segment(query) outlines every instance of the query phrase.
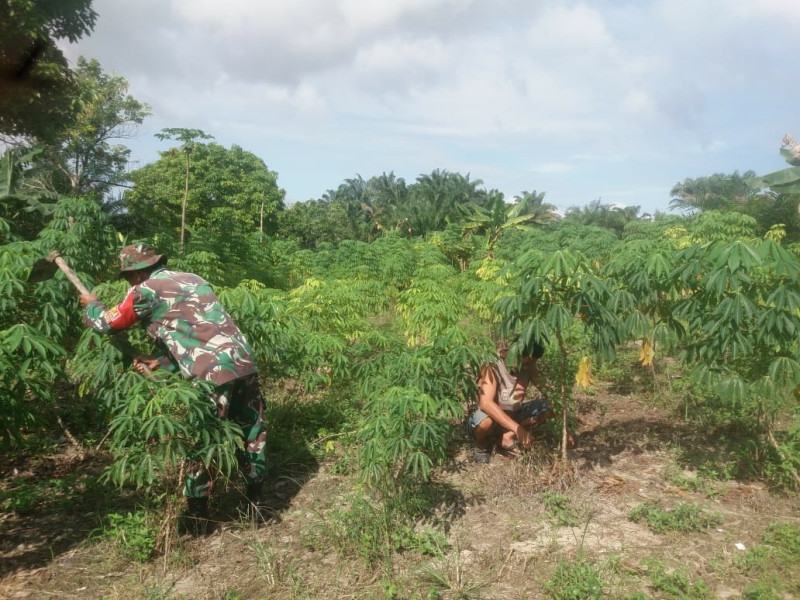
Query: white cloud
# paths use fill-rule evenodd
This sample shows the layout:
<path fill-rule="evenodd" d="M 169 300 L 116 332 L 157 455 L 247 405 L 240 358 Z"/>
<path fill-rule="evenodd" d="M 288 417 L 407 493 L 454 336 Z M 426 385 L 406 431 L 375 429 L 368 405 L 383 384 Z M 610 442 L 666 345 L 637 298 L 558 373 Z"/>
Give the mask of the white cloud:
<path fill-rule="evenodd" d="M 647 117 L 652 116 L 656 109 L 654 101 L 649 93 L 640 89 L 632 89 L 623 100 L 622 106 L 624 111 L 636 115 L 643 115 Z"/>
<path fill-rule="evenodd" d="M 542 163 L 534 165 L 530 168 L 530 172 L 535 173 L 547 174 L 562 173 L 566 173 L 574 170 L 574 166 L 570 164 L 561 162 L 549 162 L 547 163 Z"/>
<path fill-rule="evenodd" d="M 393 170 L 410 179 L 435 168 L 462 169 L 502 190 L 543 189 L 553 203 L 591 201 L 603 190 L 630 190 L 655 198 L 655 187 L 643 179 L 659 169 L 665 187 L 687 176 L 698 176 L 707 163 L 711 172 L 725 171 L 724 157 L 731 161 L 729 171 L 757 166 L 738 163 L 755 152 L 769 152 L 795 119 L 800 85 L 793 73 L 800 0 L 643 0 L 639 2 L 423 0 L 230 0 L 222 5 L 216 0 L 93 0 L 100 17 L 94 34 L 67 52 L 73 60 L 80 54 L 98 58 L 106 70 L 115 70 L 130 81 L 132 95 L 153 105 L 152 127 L 195 126 L 263 156 L 269 165 L 280 159 L 289 195 L 305 200 L 312 192 L 293 193 L 291 186 L 314 186 L 318 193 L 341 182 L 316 180 L 344 171 L 343 176 Z"/>
<path fill-rule="evenodd" d="M 613 44 L 602 15 L 599 11 L 586 7 L 582 2 L 573 6 L 558 4 L 545 12 L 529 27 L 527 35 L 529 44 L 534 47 L 542 47 L 549 51 L 556 50 L 566 51 L 572 53 L 580 53 L 586 50 L 596 51 L 610 48 Z"/>

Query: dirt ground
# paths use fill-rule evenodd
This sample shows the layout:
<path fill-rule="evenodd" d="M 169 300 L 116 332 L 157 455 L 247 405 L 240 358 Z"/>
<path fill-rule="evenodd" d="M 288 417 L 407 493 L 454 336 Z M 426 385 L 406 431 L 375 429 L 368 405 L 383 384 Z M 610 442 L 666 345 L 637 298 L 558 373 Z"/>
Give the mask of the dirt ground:
<path fill-rule="evenodd" d="M 316 471 L 271 482 L 270 493 L 277 510 L 272 521 L 257 528 L 228 517 L 206 538 L 182 537 L 178 551 L 142 564 L 123 559 L 109 541 L 91 535 L 98 521 L 78 503 L 57 512 L 0 512 L 0 598 L 276 598 L 481 598 L 514 599 L 547 597 L 545 585 L 558 564 L 586 558 L 605 572 L 607 597 L 668 597 L 648 586 L 649 558 L 703 580 L 715 598 L 740 598 L 747 581 L 736 566 L 737 557 L 760 542 L 769 522 L 798 519 L 798 497 L 772 491 L 757 481 L 707 481 L 701 486 L 678 485 L 681 476 L 696 482 L 698 464 L 686 461 L 688 448 L 693 456 L 714 455 L 718 441 L 682 423 L 666 409 L 650 406 L 634 398 L 599 389 L 592 397 L 578 398 L 582 415 L 575 449 L 570 451 L 573 475 L 551 471 L 551 455 L 513 459 L 495 455 L 489 465 L 474 465 L 466 441 L 454 447 L 452 462 L 437 474 L 433 484 L 449 491 L 438 515 L 447 521 L 448 546 L 445 555 L 433 558 L 414 553 L 397 555 L 388 574 L 386 568 L 368 568 L 362 558 L 343 556 L 332 545 L 325 549 L 309 543 L 309 532 L 326 521 L 356 485 L 352 476 L 338 475 L 324 462 Z M 669 507 L 681 502 L 699 504 L 722 515 L 721 523 L 703 532 L 655 534 L 645 523 L 634 523 L 628 516 L 632 508 L 653 499 Z M 71 471 L 80 487 L 80 474 L 102 468 L 102 459 L 81 459 L 63 450 L 32 462 L 0 460 L 4 480 L 23 476 L 52 477 Z M 569 495 L 572 525 L 565 525 L 546 510 L 544 498 L 549 491 Z"/>

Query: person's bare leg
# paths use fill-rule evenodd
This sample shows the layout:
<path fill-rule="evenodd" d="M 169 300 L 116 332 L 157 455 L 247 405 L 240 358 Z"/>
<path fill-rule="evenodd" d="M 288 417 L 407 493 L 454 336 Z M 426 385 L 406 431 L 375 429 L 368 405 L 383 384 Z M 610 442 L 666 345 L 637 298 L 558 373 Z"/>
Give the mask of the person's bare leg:
<path fill-rule="evenodd" d="M 473 432 L 476 446 L 482 449 L 488 449 L 491 439 L 491 433 L 493 422 L 490 417 L 486 417 L 474 428 Z"/>

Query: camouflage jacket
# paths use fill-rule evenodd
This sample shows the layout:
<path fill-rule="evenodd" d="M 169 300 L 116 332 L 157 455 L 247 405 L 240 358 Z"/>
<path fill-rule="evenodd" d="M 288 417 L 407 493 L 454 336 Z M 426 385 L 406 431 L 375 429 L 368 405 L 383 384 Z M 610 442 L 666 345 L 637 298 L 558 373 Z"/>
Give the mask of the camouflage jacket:
<path fill-rule="evenodd" d="M 216 297 L 210 284 L 197 275 L 171 271 L 161 268 L 154 271 L 147 280 L 131 288 L 122 302 L 109 310 L 97 300 L 88 305 L 84 318 L 85 323 L 94 330 L 105 333 L 129 328 L 137 322 L 142 324 L 150 336 L 167 352 L 159 360 L 164 368 L 175 366 L 187 377 L 209 380 L 219 385 L 257 372 L 251 349 L 241 332 Z"/>

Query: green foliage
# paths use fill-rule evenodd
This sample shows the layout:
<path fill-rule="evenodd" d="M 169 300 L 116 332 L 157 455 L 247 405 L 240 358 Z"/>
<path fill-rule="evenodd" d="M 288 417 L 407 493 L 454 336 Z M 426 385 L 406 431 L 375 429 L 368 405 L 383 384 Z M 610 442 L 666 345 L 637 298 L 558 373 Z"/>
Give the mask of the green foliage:
<path fill-rule="evenodd" d="M 735 172 L 730 175 L 719 174 L 693 179 L 688 178 L 674 186 L 671 192 L 672 199 L 670 203 L 670 208 L 686 211 L 720 212 L 725 211 L 726 214 L 733 214 L 734 210 L 745 208 L 748 197 L 752 192 L 747 180 L 755 175 L 751 170 L 742 174 Z"/>
<path fill-rule="evenodd" d="M 676 215 L 665 215 L 661 214 L 657 219 L 651 220 L 637 220 L 627 223 L 623 231 L 622 242 L 628 242 L 636 240 L 649 240 L 653 241 L 660 240 L 669 241 L 674 243 L 674 239 L 668 235 L 669 231 L 685 226 L 686 218 Z"/>
<path fill-rule="evenodd" d="M 364 479 L 384 492 L 393 492 L 398 488 L 427 480 L 434 464 L 445 458 L 447 443 L 453 430 L 452 422 L 463 417 L 462 404 L 476 393 L 476 378 L 480 365 L 487 359 L 487 353 L 461 337 L 457 330 L 451 330 L 448 334 L 431 340 L 428 344 L 414 347 L 395 346 L 360 363 L 356 375 L 361 383 L 361 390 L 366 398 L 363 424 L 359 435 L 361 439 L 360 462 Z"/>
<path fill-rule="evenodd" d="M 288 296 L 282 292 L 268 289 L 259 283 L 251 280 L 244 280 L 236 288 L 223 288 L 217 291 L 218 297 L 242 331 L 252 347 L 260 369 L 266 373 L 278 376 L 298 376 L 299 363 L 302 358 L 302 350 L 294 333 L 298 327 L 288 312 Z"/>
<path fill-rule="evenodd" d="M 283 203 L 284 193 L 277 185 L 277 173 L 268 169 L 263 160 L 235 145 L 228 149 L 216 143 L 205 144 L 176 138 L 186 143 L 180 148 L 161 153 L 159 160 L 129 174 L 135 187 L 124 195 L 124 199 L 137 235 L 151 235 L 157 232 L 178 234 L 181 226 L 181 210 L 187 188 L 185 224 L 188 229 L 215 241 L 218 254 L 229 261 L 246 259 L 231 249 L 242 242 L 240 236 L 259 231 L 263 221 L 265 232 L 270 230 Z"/>
<path fill-rule="evenodd" d="M 800 325 L 800 262 L 771 239 L 751 242 L 733 241 L 690 246 L 678 254 L 676 273 L 685 296 L 676 311 L 676 316 L 684 321 L 691 335 L 681 347 L 680 356 L 686 365 L 692 367 L 691 375 L 696 381 L 715 391 L 722 406 L 747 407 L 762 435 L 767 437 L 780 413 L 794 404 L 794 390 L 800 382 L 800 365 L 798 361 L 796 341 Z"/>
<path fill-rule="evenodd" d="M 770 578 L 768 579 L 760 579 L 753 583 L 748 583 L 743 590 L 743 598 L 746 600 L 782 600 L 786 597 L 780 592 L 781 584 L 776 578 Z"/>
<path fill-rule="evenodd" d="M 543 499 L 544 506 L 549 518 L 560 526 L 572 527 L 580 525 L 579 516 L 572 504 L 570 496 L 559 492 L 544 492 Z"/>
<path fill-rule="evenodd" d="M 780 523 L 772 521 L 763 534 L 761 543 L 748 550 L 741 561 L 746 574 L 755 575 L 759 578 L 745 588 L 745 598 L 769 600 L 773 598 L 782 598 L 800 593 L 800 587 L 796 575 L 800 562 L 800 525 L 793 521 Z"/>
<path fill-rule="evenodd" d="M 506 231 L 515 229 L 519 231 L 526 231 L 535 219 L 535 215 L 531 213 L 522 213 L 521 210 L 526 207 L 526 203 L 507 205 L 504 200 L 502 194 L 496 193 L 489 196 L 484 202 L 483 206 L 473 204 L 466 207 L 462 205 L 456 206 L 466 217 L 466 221 L 460 225 L 466 239 L 475 236 L 482 236 L 483 240 L 482 247 L 483 251 L 492 254 L 497 244 Z"/>
<path fill-rule="evenodd" d="M 208 400 L 213 386 L 207 382 L 189 381 L 156 371 L 149 378 L 139 377 L 140 381 L 133 384 L 125 396 L 117 396 L 115 405 L 111 407 L 112 419 L 110 425 L 112 433 L 110 445 L 114 460 L 106 474 L 107 478 L 116 485 L 132 484 L 138 487 L 149 488 L 157 484 L 164 485 L 176 479 L 183 460 L 201 460 L 206 464 L 213 464 L 223 476 L 232 476 L 238 469 L 235 451 L 241 448 L 240 430 L 233 421 L 218 419 L 213 403 Z"/>
<path fill-rule="evenodd" d="M 595 563 L 587 558 L 582 556 L 573 561 L 560 561 L 549 581 L 544 584 L 550 599 L 557 600 L 596 600 L 604 597 L 603 590 L 604 582 L 600 571 Z"/>
<path fill-rule="evenodd" d="M 60 199 L 55 208 L 52 221 L 40 232 L 37 242 L 18 241 L 0 246 L 0 380 L 0 436 L 5 446 L 17 441 L 27 429 L 37 424 L 47 425 L 45 414 L 55 403 L 59 390 L 67 386 L 64 368 L 67 347 L 74 342 L 83 327 L 79 320 L 77 295 L 73 287 L 59 271 L 51 280 L 31 285 L 26 280 L 31 265 L 54 249 L 58 249 L 66 260 L 79 274 L 91 276 L 102 272 L 106 264 L 102 259 L 107 252 L 112 238 L 105 217 L 94 202 L 78 199 Z"/>
<path fill-rule="evenodd" d="M 449 280 L 454 283 L 455 271 L 451 268 L 444 265 L 435 265 L 425 268 L 419 268 L 409 287 L 400 293 L 397 304 L 397 310 L 402 320 L 404 331 L 410 345 L 424 344 L 429 340 L 442 335 L 457 324 L 464 313 L 464 299 L 458 294 L 454 285 L 447 285 Z"/>
<path fill-rule="evenodd" d="M 66 58 L 56 42 L 67 40 L 73 44 L 93 30 L 97 14 L 91 7 L 91 0 L 8 0 L 0 4 L 0 71 L 3 75 L 3 92 L 0 96 L 0 133 L 12 136 L 28 136 L 47 139 L 73 118 L 71 99 L 75 89 Z"/>
<path fill-rule="evenodd" d="M 754 173 L 747 182 L 753 190 L 760 190 L 767 187 L 777 192 L 792 193 L 800 192 L 800 172 L 798 154 L 798 145 L 792 135 L 786 134 L 782 140 L 780 152 L 790 167 L 756 178 Z"/>
<path fill-rule="evenodd" d="M 357 239 L 350 230 L 350 225 L 346 218 L 347 212 L 338 204 L 329 204 L 323 201 L 310 200 L 306 202 L 296 202 L 283 211 L 278 212 L 276 229 L 282 241 L 290 241 L 300 248 L 310 250 L 316 248 L 319 243 L 332 242 L 336 243 L 346 239 Z"/>
<path fill-rule="evenodd" d="M 709 498 L 716 497 L 724 492 L 724 487 L 715 483 L 707 474 L 695 476 L 685 474 L 677 465 L 668 465 L 664 471 L 664 479 L 668 482 L 683 489 L 690 491 L 698 491 L 703 493 Z"/>
<path fill-rule="evenodd" d="M 479 263 L 473 263 L 466 273 L 467 277 L 461 280 L 461 288 L 466 294 L 467 306 L 484 324 L 495 325 L 500 322 L 501 316 L 495 309 L 498 302 L 502 297 L 513 294 L 513 290 L 509 283 L 509 279 L 506 261 L 487 256 Z"/>
<path fill-rule="evenodd" d="M 55 383 L 64 376 L 60 366 L 64 350 L 35 328 L 24 324 L 18 324 L 0 331 L 0 407 L 0 443 L 6 447 L 19 440 L 20 432 L 36 423 L 41 409 L 37 410 L 37 403 L 50 404 L 55 401 L 54 389 Z"/>
<path fill-rule="evenodd" d="M 471 246 L 452 234 L 461 230 L 459 224 L 465 217 L 464 207 L 471 206 L 479 212 L 485 205 L 504 206 L 501 193 L 496 190 L 485 191 L 480 180 L 471 181 L 469 176 L 436 169 L 429 174 L 421 174 L 411 186 L 391 172 L 365 180 L 360 175 L 346 180 L 334 190 L 329 190 L 319 199 L 295 204 L 279 215 L 280 237 L 293 241 L 305 249 L 319 248 L 322 243 L 339 243 L 345 240 L 372 241 L 386 234 L 399 234 L 404 236 L 427 237 L 446 230 L 445 235 L 433 241 L 451 260 L 465 259 L 471 251 Z M 548 205 L 535 206 L 535 201 L 524 206 L 524 215 L 533 214 L 536 219 L 543 219 Z"/>
<path fill-rule="evenodd" d="M 619 237 L 607 229 L 592 225 L 582 225 L 566 220 L 562 220 L 534 228 L 529 231 L 522 233 L 511 231 L 498 243 L 497 257 L 511 261 L 530 251 L 538 251 L 544 256 L 563 249 L 568 249 L 572 252 L 577 252 L 590 257 L 600 265 L 605 264 L 612 256 L 619 242 Z"/>
<path fill-rule="evenodd" d="M 627 224 L 639 218 L 640 206 L 629 206 L 623 207 L 613 204 L 605 204 L 599 199 L 591 202 L 586 207 L 572 207 L 567 209 L 564 221 L 581 225 L 598 227 L 616 232 L 618 234 L 623 231 Z"/>
<path fill-rule="evenodd" d="M 772 548 L 779 561 L 785 564 L 800 564 L 800 524 L 793 522 L 787 522 L 783 523 L 771 523 L 763 537 L 763 544 Z"/>
<path fill-rule="evenodd" d="M 615 309 L 617 295 L 606 279 L 597 275 L 594 266 L 580 254 L 567 251 L 558 251 L 546 256 L 536 251 L 528 251 L 509 267 L 516 292 L 501 299 L 497 306 L 503 317 L 501 332 L 511 340 L 518 334 L 518 339 L 510 346 L 506 360 L 512 365 L 521 359 L 521 350 L 535 341 L 542 343 L 551 340 L 557 344 L 558 358 L 553 368 L 562 418 L 562 459 L 567 462 L 568 421 L 570 417 L 569 396 L 571 392 L 573 372 L 569 357 L 589 353 L 597 353 L 606 358 L 614 358 L 618 346 L 625 340 L 628 334 Z"/>
<path fill-rule="evenodd" d="M 748 240 L 755 236 L 758 223 L 753 217 L 737 212 L 703 211 L 689 221 L 688 228 L 695 242 L 700 243 L 711 241 L 730 241 L 734 239 Z"/>
<path fill-rule="evenodd" d="M 722 522 L 722 516 L 715 512 L 710 512 L 702 507 L 690 504 L 680 503 L 671 509 L 664 509 L 659 502 L 649 501 L 631 510 L 629 517 L 632 521 L 638 523 L 645 521 L 655 533 L 664 533 L 670 531 L 690 532 L 697 531 L 704 531 Z"/>
<path fill-rule="evenodd" d="M 684 600 L 694 599 L 702 600 L 713 597 L 711 591 L 707 584 L 701 579 L 694 579 L 683 569 L 678 568 L 671 570 L 661 563 L 651 559 L 648 563 L 648 577 L 654 590 L 669 598 L 676 598 Z"/>
<path fill-rule="evenodd" d="M 103 531 L 103 537 L 112 540 L 123 557 L 141 563 L 146 562 L 152 555 L 156 546 L 156 539 L 159 529 L 154 525 L 152 516 L 141 510 L 134 513 L 129 512 L 125 514 L 113 513 L 107 515 L 107 523 Z"/>
<path fill-rule="evenodd" d="M 418 491 L 398 490 L 397 494 L 380 502 L 357 492 L 345 501 L 342 506 L 331 510 L 319 525 L 304 531 L 305 542 L 313 549 L 328 549 L 332 546 L 336 551 L 345 556 L 359 556 L 369 565 L 390 564 L 393 553 L 411 552 L 425 556 L 440 556 L 447 545 L 446 538 L 442 533 L 431 527 L 418 528 L 413 524 L 431 508 L 429 499 Z"/>
<path fill-rule="evenodd" d="M 123 77 L 103 72 L 98 60 L 79 57 L 73 76 L 77 89 L 72 103 L 76 111 L 74 123 L 58 132 L 57 136 L 42 145 L 43 153 L 36 160 L 38 169 L 37 187 L 73 197 L 91 197 L 98 202 L 106 201 L 113 187 L 125 180 L 130 149 L 113 141 L 131 137 L 136 129 L 150 113 L 149 105 L 139 102 L 127 93 L 128 83 Z M 112 211 L 116 206 L 111 203 L 105 206 Z"/>
<path fill-rule="evenodd" d="M 34 239 L 43 226 L 43 219 L 52 215 L 57 198 L 55 194 L 38 188 L 35 181 L 36 168 L 32 164 L 42 149 L 6 148 L 0 159 L 0 217 L 5 217 L 0 227 L 0 240 Z"/>
<path fill-rule="evenodd" d="M 675 316 L 675 307 L 682 297 L 680 288 L 673 274 L 676 264 L 676 249 L 670 241 L 632 240 L 622 244 L 615 256 L 607 265 L 605 273 L 617 283 L 610 309 L 622 318 L 625 338 L 645 342 L 653 353 L 669 352 L 685 334 L 685 324 Z"/>

